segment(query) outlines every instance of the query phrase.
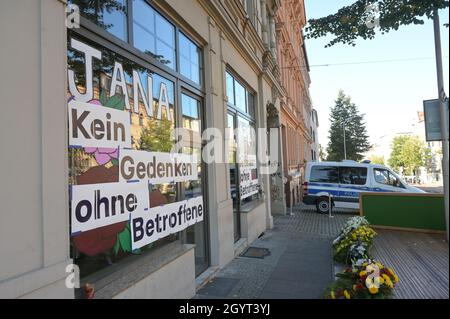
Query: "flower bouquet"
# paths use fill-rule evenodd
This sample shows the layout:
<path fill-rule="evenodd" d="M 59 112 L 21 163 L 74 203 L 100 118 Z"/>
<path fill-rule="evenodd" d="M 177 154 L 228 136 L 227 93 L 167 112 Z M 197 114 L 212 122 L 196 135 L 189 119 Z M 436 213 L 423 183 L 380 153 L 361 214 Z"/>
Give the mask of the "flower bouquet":
<path fill-rule="evenodd" d="M 369 258 L 368 252 L 372 245 L 373 239 L 377 234 L 373 229 L 366 225 L 363 225 L 356 228 L 352 228 L 351 231 L 347 232 L 345 237 L 341 237 L 339 241 L 335 241 L 333 246 L 334 250 L 334 260 L 341 263 L 350 264 L 355 260 L 365 258 Z"/>
<path fill-rule="evenodd" d="M 387 268 L 381 263 L 367 259 L 359 265 L 355 265 L 344 270 L 344 272 L 337 274 L 338 279 L 333 283 L 329 287 L 326 291 L 324 297 L 328 299 L 386 299 L 391 297 L 394 287 L 399 281 L 398 277 L 391 268 Z"/>

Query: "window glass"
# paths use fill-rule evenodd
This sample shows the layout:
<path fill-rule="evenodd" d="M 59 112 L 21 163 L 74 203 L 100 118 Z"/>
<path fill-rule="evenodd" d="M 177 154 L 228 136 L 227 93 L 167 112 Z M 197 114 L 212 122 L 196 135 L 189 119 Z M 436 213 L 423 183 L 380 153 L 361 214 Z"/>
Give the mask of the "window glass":
<path fill-rule="evenodd" d="M 374 171 L 374 177 L 376 182 L 381 184 L 390 185 L 390 186 L 404 188 L 404 186 L 401 182 L 400 179 L 387 169 L 381 169 L 375 168 Z"/>
<path fill-rule="evenodd" d="M 144 93 L 148 95 L 146 78 L 152 76 L 154 96 L 152 103 L 155 116 L 159 107 L 159 94 L 161 84 L 166 87 L 169 104 L 170 120 L 166 119 L 164 107 L 161 120 L 148 116 L 141 95 L 139 99 L 138 113 L 130 112 L 132 143 L 132 149 L 165 152 L 170 151 L 174 143 L 172 133 L 174 114 L 174 83 L 128 59 L 87 39 L 69 33 L 69 39 L 73 38 L 96 49 L 101 51 L 102 59 L 93 61 L 93 96 L 89 103 L 101 108 L 111 108 L 125 112 L 127 94 L 130 107 L 134 109 L 133 100 L 132 69 L 136 70 L 140 76 Z M 173 234 L 136 250 L 131 250 L 131 238 L 129 221 L 93 229 L 71 237 L 71 256 L 79 267 L 82 281 L 88 281 L 112 270 L 114 265 L 125 259 L 134 258 L 166 243 L 177 239 L 179 235 Z M 69 183 L 74 185 L 119 182 L 119 154 L 117 149 L 91 148 L 69 148 Z M 74 72 L 76 88 L 81 92 L 86 92 L 85 63 L 84 54 L 72 48 L 69 40 L 68 45 L 68 69 Z M 178 194 L 176 185 L 172 183 L 149 185 L 150 207 L 170 203 L 176 201 Z M 127 91 L 116 89 L 115 94 L 111 94 L 111 81 L 115 62 L 122 64 Z M 75 99 L 68 91 L 68 100 Z"/>
<path fill-rule="evenodd" d="M 133 36 L 134 46 L 145 53 L 150 55 L 162 63 L 174 69 L 175 69 L 175 27 L 170 23 L 143 0 L 133 0 Z"/>
<path fill-rule="evenodd" d="M 336 183 L 340 182 L 339 181 L 339 174 L 338 169 L 337 167 L 325 166 L 313 166 L 311 169 L 310 178 L 310 182 Z"/>
<path fill-rule="evenodd" d="M 245 88 L 238 82 L 236 81 L 234 82 L 235 88 L 235 106 L 239 109 L 244 112 L 246 112 L 246 92 Z"/>
<path fill-rule="evenodd" d="M 198 47 L 194 43 L 181 33 L 179 33 L 180 58 L 180 73 L 188 78 L 194 82 L 200 85 L 200 69 L 199 65 L 200 59 L 200 51 Z"/>
<path fill-rule="evenodd" d="M 77 5 L 82 16 L 101 27 L 122 40 L 127 41 L 127 21 L 126 0 L 111 0 L 107 1 L 97 0 L 71 0 L 68 2 Z"/>
<path fill-rule="evenodd" d="M 234 79 L 227 71 L 226 76 L 226 89 L 228 101 L 231 105 L 235 105 L 234 90 Z"/>
<path fill-rule="evenodd" d="M 365 185 L 367 180 L 367 168 L 361 167 L 341 167 L 339 168 L 340 182 L 342 184 L 361 185 Z"/>
<path fill-rule="evenodd" d="M 248 92 L 247 93 L 248 109 L 247 111 L 249 115 L 253 118 L 255 117 L 255 110 L 254 99 L 254 95 L 252 93 Z"/>
<path fill-rule="evenodd" d="M 183 123 L 183 127 L 198 133 L 200 133 L 200 129 L 199 106 L 199 101 L 185 94 L 182 94 L 182 107 Z"/>
<path fill-rule="evenodd" d="M 151 53 L 156 51 L 155 46 L 155 39 L 153 33 L 148 32 L 148 30 L 143 27 L 139 24 L 135 23 L 133 27 L 134 37 L 134 46 L 138 49 L 147 54 L 151 55 L 153 54 Z"/>
<path fill-rule="evenodd" d="M 237 156 L 239 160 L 238 164 L 239 168 L 239 190 L 242 203 L 245 203 L 258 198 L 259 186 L 256 158 L 256 133 L 254 125 L 248 120 L 238 116 Z"/>

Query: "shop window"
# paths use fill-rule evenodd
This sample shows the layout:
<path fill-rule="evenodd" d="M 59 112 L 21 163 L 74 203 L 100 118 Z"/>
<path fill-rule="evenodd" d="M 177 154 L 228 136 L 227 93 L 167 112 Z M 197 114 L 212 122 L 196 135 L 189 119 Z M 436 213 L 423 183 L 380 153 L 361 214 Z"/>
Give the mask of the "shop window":
<path fill-rule="evenodd" d="M 255 98 L 254 94 L 231 74 L 231 72 L 226 72 L 226 88 L 228 99 L 228 105 L 229 109 L 228 122 L 229 127 L 237 130 L 236 141 L 232 136 L 228 137 L 230 141 L 229 148 L 230 180 L 233 203 L 235 207 L 235 211 L 239 211 L 240 206 L 259 198 L 259 180 L 257 166 L 256 149 L 257 140 L 255 124 Z M 235 230 L 236 239 L 239 232 L 239 229 Z"/>
<path fill-rule="evenodd" d="M 143 0 L 135 0 L 133 3 L 133 36 L 134 46 L 138 49 L 158 60 L 162 63 L 173 69 L 176 67 L 175 60 L 175 27 L 170 23 Z"/>
<path fill-rule="evenodd" d="M 97 0 L 69 0 L 69 3 L 77 5 L 82 16 L 101 27 L 120 39 L 124 41 L 128 41 L 127 18 L 127 0 L 111 0 L 107 1 Z"/>
<path fill-rule="evenodd" d="M 174 83 L 160 75 L 104 47 L 98 45 L 85 38 L 69 33 L 68 52 L 68 70 L 73 72 L 76 88 L 79 92 L 87 92 L 86 83 L 93 82 L 92 98 L 87 102 L 95 107 L 126 111 L 127 101 L 130 108 L 132 149 L 139 150 L 170 152 L 174 142 L 171 132 L 174 125 Z M 91 282 L 113 271 L 112 265 L 120 265 L 122 261 L 130 257 L 145 254 L 157 247 L 178 239 L 179 234 L 172 234 L 133 251 L 131 247 L 130 221 L 125 221 L 71 235 L 71 256 L 79 267 L 82 282 Z M 119 181 L 119 154 L 118 149 L 87 147 L 69 148 L 69 181 L 71 185 L 115 183 Z M 169 117 L 165 116 L 167 111 L 163 111 L 160 119 L 149 116 L 141 95 L 138 100 L 137 113 L 131 111 L 135 109 L 133 95 L 133 69 L 141 75 L 142 87 L 143 94 L 148 96 L 147 83 L 143 79 L 148 76 L 153 79 L 153 101 L 148 102 L 156 115 L 161 101 L 159 92 L 162 85 L 166 88 L 169 110 Z M 157 206 L 175 202 L 179 196 L 175 182 L 149 185 L 150 208 Z M 73 38 L 101 52 L 102 58 L 93 63 L 92 79 L 85 79 L 85 57 L 70 45 Z M 115 64 L 120 64 L 123 69 L 124 78 L 127 90 L 116 89 L 115 94 L 111 92 L 111 79 L 114 73 Z M 67 100 L 78 100 L 69 90 Z"/>
<path fill-rule="evenodd" d="M 180 64 L 180 73 L 188 78 L 194 82 L 200 85 L 200 50 L 196 44 L 189 39 L 183 34 L 179 32 Z"/>

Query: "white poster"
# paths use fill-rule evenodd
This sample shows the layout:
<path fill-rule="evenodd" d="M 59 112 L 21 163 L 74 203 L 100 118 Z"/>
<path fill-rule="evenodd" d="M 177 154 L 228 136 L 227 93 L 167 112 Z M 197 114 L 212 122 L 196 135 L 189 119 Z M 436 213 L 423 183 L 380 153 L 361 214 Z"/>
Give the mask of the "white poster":
<path fill-rule="evenodd" d="M 180 182 L 198 179 L 198 165 L 196 157 L 188 154 L 170 153 L 155 152 L 132 150 L 121 149 L 119 156 L 119 181 L 147 181 L 151 184 L 157 184 L 173 182 Z"/>
<path fill-rule="evenodd" d="M 130 227 L 131 231 L 132 249 L 137 249 L 169 235 L 181 231 L 194 224 L 203 221 L 204 217 L 204 209 L 202 195 L 194 198 L 157 207 L 151 208 L 147 211 L 140 211 L 132 214 Z"/>
<path fill-rule="evenodd" d="M 74 146 L 90 147 L 113 148 L 122 147 L 131 148 L 130 114 L 126 111 L 122 111 L 98 105 L 75 101 L 69 101 L 68 107 L 69 127 L 69 145 Z"/>
<path fill-rule="evenodd" d="M 240 198 L 244 199 L 255 194 L 259 192 L 259 182 L 257 172 L 256 155 L 239 154 L 239 174 L 240 182 L 239 186 L 240 190 Z"/>
<path fill-rule="evenodd" d="M 79 232 L 86 231 L 128 220 L 130 219 L 130 214 L 134 214 L 142 212 L 149 208 L 149 192 L 147 183 L 105 183 L 101 184 L 71 185 L 71 231 L 73 236 Z"/>

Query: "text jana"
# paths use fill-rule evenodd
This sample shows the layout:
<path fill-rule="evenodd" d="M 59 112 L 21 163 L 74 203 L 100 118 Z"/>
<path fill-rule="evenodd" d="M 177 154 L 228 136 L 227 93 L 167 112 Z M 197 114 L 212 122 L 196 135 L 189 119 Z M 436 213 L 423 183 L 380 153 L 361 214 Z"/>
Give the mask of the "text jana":
<path fill-rule="evenodd" d="M 93 58 L 100 60 L 102 59 L 102 52 L 86 44 L 75 39 L 71 38 L 70 44 L 72 48 L 83 53 L 85 57 L 86 93 L 80 93 L 77 88 L 74 71 L 69 69 L 68 72 L 68 81 L 70 93 L 74 96 L 77 101 L 83 102 L 87 102 L 93 99 Z M 139 114 L 139 94 L 140 94 L 148 116 L 154 117 L 152 101 L 153 101 L 153 81 L 151 76 L 147 76 L 147 95 L 143 88 L 139 74 L 135 69 L 132 72 L 134 112 Z M 124 95 L 125 105 L 127 110 L 131 109 L 123 67 L 121 63 L 115 61 L 109 93 L 111 96 L 115 94 L 118 86 Z M 158 108 L 156 118 L 161 119 L 163 114 L 162 109 L 166 108 L 166 118 L 170 121 L 169 101 L 167 88 L 166 84 L 162 82 L 160 86 Z"/>

